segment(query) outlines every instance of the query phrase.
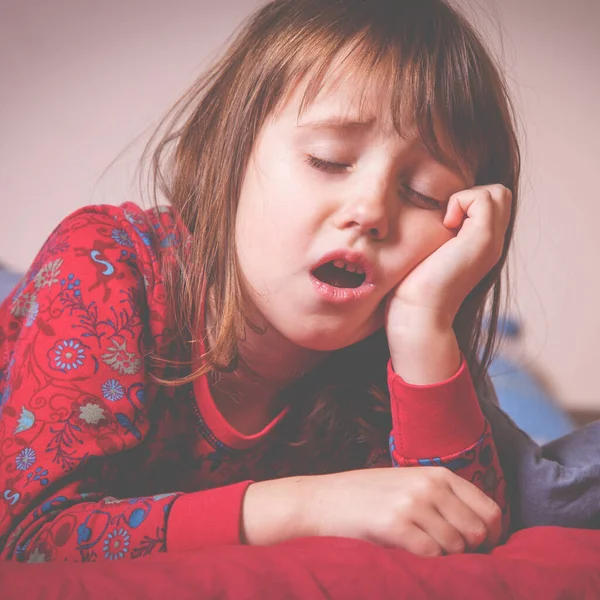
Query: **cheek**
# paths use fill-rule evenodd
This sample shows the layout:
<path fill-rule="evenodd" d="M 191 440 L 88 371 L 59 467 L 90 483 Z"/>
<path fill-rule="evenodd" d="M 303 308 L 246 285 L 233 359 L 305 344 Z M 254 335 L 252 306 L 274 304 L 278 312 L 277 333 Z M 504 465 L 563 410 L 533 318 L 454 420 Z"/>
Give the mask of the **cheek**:
<path fill-rule="evenodd" d="M 253 285 L 261 289 L 274 277 L 278 277 L 297 261 L 297 255 L 305 241 L 304 228 L 292 190 L 276 177 L 256 177 L 256 173 L 250 172 L 243 185 L 237 211 L 235 227 L 236 250 L 240 266 L 245 278 Z"/>
<path fill-rule="evenodd" d="M 394 268 L 397 272 L 396 276 L 399 280 L 406 276 L 411 270 L 455 236 L 450 230 L 443 226 L 441 219 L 435 214 L 422 211 L 420 213 L 412 214 L 410 219 L 406 218 L 401 227 L 401 233 L 391 259 L 394 263 Z"/>
<path fill-rule="evenodd" d="M 441 213 L 437 212 L 420 211 L 419 213 L 415 214 L 412 223 L 408 224 L 407 228 L 404 232 L 404 240 L 409 240 L 416 253 L 424 257 L 434 252 L 448 241 L 454 237 L 454 233 L 443 225 Z"/>
<path fill-rule="evenodd" d="M 429 233 L 429 239 L 430 243 L 434 246 L 433 251 L 437 250 L 439 248 L 453 238 L 456 237 L 454 233 L 443 225 L 441 219 L 431 226 Z"/>

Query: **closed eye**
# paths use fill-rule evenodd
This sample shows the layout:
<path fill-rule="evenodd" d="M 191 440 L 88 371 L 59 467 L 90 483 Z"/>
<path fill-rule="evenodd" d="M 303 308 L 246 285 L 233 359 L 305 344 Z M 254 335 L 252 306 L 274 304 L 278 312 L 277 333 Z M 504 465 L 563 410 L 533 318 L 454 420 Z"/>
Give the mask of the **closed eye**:
<path fill-rule="evenodd" d="M 351 165 L 326 161 L 315 156 L 311 155 L 306 155 L 306 162 L 312 167 L 322 171 L 330 173 L 339 174 L 347 172 Z"/>
<path fill-rule="evenodd" d="M 435 199 L 420 193 L 413 189 L 407 186 L 402 186 L 405 193 L 415 205 L 419 206 L 426 209 L 433 210 L 441 210 L 445 204 Z"/>
<path fill-rule="evenodd" d="M 324 172 L 335 174 L 340 174 L 347 173 L 351 165 L 342 163 L 337 163 L 324 160 L 312 155 L 306 155 L 306 162 L 312 167 Z M 444 207 L 444 203 L 423 194 L 407 186 L 402 186 L 404 192 L 414 204 L 423 208 L 431 210 L 439 210 Z"/>

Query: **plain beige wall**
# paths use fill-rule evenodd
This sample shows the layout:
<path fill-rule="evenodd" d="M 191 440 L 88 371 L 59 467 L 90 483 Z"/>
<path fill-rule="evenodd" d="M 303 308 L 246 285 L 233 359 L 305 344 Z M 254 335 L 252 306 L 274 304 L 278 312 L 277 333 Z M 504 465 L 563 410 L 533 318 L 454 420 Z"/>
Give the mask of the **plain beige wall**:
<path fill-rule="evenodd" d="M 201 0 L 108 0 L 100 3 L 89 0 L 0 0 L 0 259 L 16 269 L 25 269 L 54 225 L 74 208 L 93 202 L 119 203 L 130 198 L 129 183 L 142 143 L 135 138 L 148 130 L 192 80 L 247 12 L 260 0 L 224 0 L 218 3 Z M 471 0 L 479 17 L 504 59 L 527 136 L 521 210 L 513 259 L 514 295 L 526 327 L 525 359 L 546 373 L 562 402 L 577 408 L 600 408 L 597 341 L 600 333 L 600 196 L 597 183 L 600 164 L 598 102 L 600 95 L 600 0 Z M 96 185 L 105 168 L 133 141 L 133 145 Z M 500 22 L 504 31 L 500 39 L 495 24 Z"/>

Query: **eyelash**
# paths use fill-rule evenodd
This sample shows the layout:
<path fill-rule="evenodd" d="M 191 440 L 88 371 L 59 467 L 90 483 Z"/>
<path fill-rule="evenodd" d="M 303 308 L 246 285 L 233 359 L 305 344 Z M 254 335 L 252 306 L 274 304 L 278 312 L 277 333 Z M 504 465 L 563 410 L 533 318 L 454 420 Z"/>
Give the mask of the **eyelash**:
<path fill-rule="evenodd" d="M 306 162 L 312 167 L 325 172 L 333 174 L 342 174 L 346 172 L 350 165 L 326 161 L 312 155 L 307 155 Z M 407 186 L 402 186 L 405 192 L 414 199 L 426 205 L 429 210 L 438 210 L 444 207 L 442 203 L 428 196 L 422 194 Z"/>

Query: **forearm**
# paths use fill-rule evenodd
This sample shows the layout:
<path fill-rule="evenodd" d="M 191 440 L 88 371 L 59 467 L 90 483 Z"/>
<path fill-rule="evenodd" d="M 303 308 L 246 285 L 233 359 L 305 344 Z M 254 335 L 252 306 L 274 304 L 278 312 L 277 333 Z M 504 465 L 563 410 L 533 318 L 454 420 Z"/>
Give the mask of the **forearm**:
<path fill-rule="evenodd" d="M 446 467 L 477 486 L 500 505 L 504 513 L 504 530 L 508 525 L 508 506 L 505 493 L 505 482 L 489 427 L 484 418 L 467 365 L 458 353 L 458 367 L 453 366 L 450 374 L 444 379 L 444 371 L 451 363 L 456 340 L 453 334 L 441 337 L 441 342 L 430 341 L 428 354 L 426 345 L 417 347 L 416 353 L 423 366 L 414 361 L 413 381 L 429 381 L 429 383 L 414 383 L 404 377 L 411 377 L 405 365 L 413 364 L 408 354 L 413 346 L 405 344 L 407 360 L 402 362 L 398 372 L 392 358 L 388 367 L 388 383 L 390 391 L 393 421 L 393 427 L 390 438 L 390 450 L 394 466 L 415 466 L 434 465 Z"/>
<path fill-rule="evenodd" d="M 71 484 L 24 516 L 17 527 L 1 532 L 6 535 L 6 544 L 0 555 L 0 559 L 30 562 L 53 561 L 95 561 L 139 558 L 157 552 L 190 552 L 206 546 L 240 544 L 240 525 L 243 496 L 250 482 L 241 482 L 234 485 L 185 494 L 175 493 L 135 498 L 118 499 L 97 493 L 83 495 L 76 492 L 79 483 Z"/>

